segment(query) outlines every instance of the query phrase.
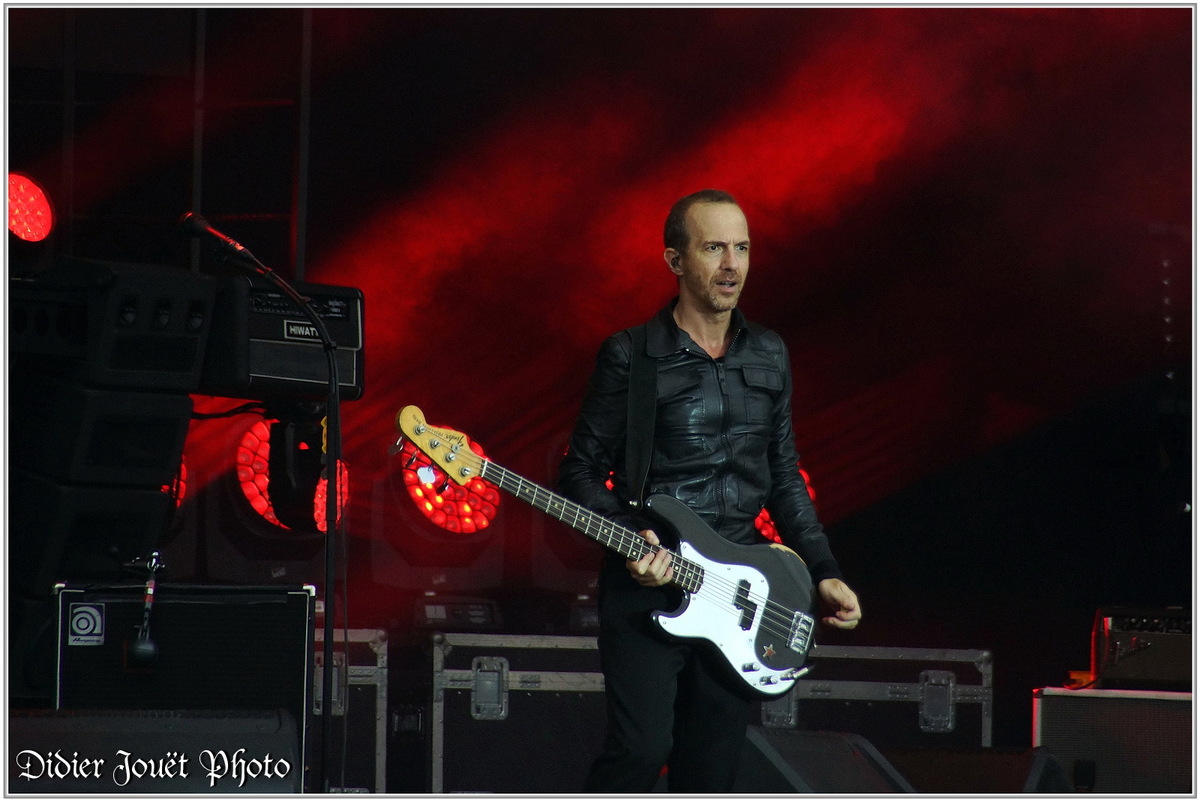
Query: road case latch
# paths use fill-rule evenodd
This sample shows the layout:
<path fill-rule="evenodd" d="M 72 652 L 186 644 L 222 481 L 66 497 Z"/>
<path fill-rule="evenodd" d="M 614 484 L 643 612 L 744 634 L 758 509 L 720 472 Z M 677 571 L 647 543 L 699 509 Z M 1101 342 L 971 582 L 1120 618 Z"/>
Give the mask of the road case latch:
<path fill-rule="evenodd" d="M 955 693 L 956 677 L 953 671 L 935 670 L 921 671 L 919 678 L 920 691 L 918 712 L 919 716 L 919 727 L 922 732 L 933 733 L 948 733 L 953 731 L 955 726 Z"/>
<path fill-rule="evenodd" d="M 789 691 L 781 695 L 763 700 L 761 704 L 761 721 L 764 726 L 772 728 L 796 728 L 799 724 L 798 696 L 795 692 Z"/>
<path fill-rule="evenodd" d="M 471 694 L 471 717 L 476 720 L 505 720 L 508 712 L 508 660 L 503 657 L 482 656 L 472 659 L 473 684 Z"/>
<path fill-rule="evenodd" d="M 340 651 L 333 654 L 334 662 L 332 686 L 333 703 L 332 708 L 332 715 L 336 717 L 345 716 L 346 672 L 345 653 Z M 313 690 L 312 697 L 312 715 L 323 715 L 324 708 L 323 701 L 323 654 L 318 650 L 314 656 Z"/>

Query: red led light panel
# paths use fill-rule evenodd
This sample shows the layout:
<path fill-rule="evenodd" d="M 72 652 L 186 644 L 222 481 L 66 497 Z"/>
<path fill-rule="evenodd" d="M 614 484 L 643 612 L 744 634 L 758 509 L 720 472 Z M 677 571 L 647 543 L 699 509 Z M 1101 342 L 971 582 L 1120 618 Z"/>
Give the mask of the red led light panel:
<path fill-rule="evenodd" d="M 410 496 L 420 511 L 436 525 L 450 532 L 469 534 L 485 529 L 495 518 L 500 501 L 500 491 L 493 483 L 477 478 L 472 479 L 464 486 L 448 481 L 444 472 L 436 466 L 410 442 L 406 441 L 400 453 L 404 465 L 403 480 Z M 469 446 L 480 456 L 486 458 L 481 446 L 468 439 Z"/>
<path fill-rule="evenodd" d="M 8 226 L 10 231 L 20 239 L 31 242 L 38 242 L 48 237 L 52 229 L 54 220 L 48 196 L 32 179 L 17 173 L 10 173 L 8 183 Z"/>

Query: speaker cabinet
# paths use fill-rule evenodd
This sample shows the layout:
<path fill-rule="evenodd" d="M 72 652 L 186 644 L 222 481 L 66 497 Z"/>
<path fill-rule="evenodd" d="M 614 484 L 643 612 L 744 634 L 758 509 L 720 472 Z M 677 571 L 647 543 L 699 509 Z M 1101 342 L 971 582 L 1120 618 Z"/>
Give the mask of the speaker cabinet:
<path fill-rule="evenodd" d="M 737 794 L 823 793 L 874 794 L 912 793 L 913 787 L 874 746 L 860 736 L 848 733 L 777 729 L 752 726 L 748 730 L 734 789 Z"/>
<path fill-rule="evenodd" d="M 1069 793 L 1074 790 L 1059 763 L 1046 748 L 1019 749 L 947 747 L 943 748 L 882 749 L 883 753 L 891 763 L 913 786 L 919 794 L 979 794 L 1008 795 L 1020 793 L 1039 794 Z"/>
<path fill-rule="evenodd" d="M 314 593 L 312 587 L 219 587 L 158 585 L 148 616 L 141 585 L 59 589 L 58 596 L 58 653 L 54 708 L 68 710 L 133 709 L 246 710 L 285 709 L 303 734 L 311 694 Z M 148 659 L 138 641 L 152 642 L 154 654 Z"/>
<path fill-rule="evenodd" d="M 218 283 L 211 277 L 170 266 L 108 262 L 64 257 L 57 259 L 52 269 L 11 284 L 15 355 L 31 357 L 22 366 L 65 376 L 92 387 L 171 390 L 189 394 L 197 389 L 214 311 Z"/>
<path fill-rule="evenodd" d="M 10 506 L 10 591 L 31 598 L 49 598 L 56 582 L 90 583 L 120 581 L 125 564 L 146 558 L 171 519 L 173 498 L 159 489 L 135 487 L 108 487 L 60 484 L 38 475 L 14 470 L 9 477 Z"/>
<path fill-rule="evenodd" d="M 1033 707 L 1033 743 L 1050 751 L 1063 766 L 1077 790 L 1109 794 L 1189 793 L 1193 791 L 1192 740 L 1192 693 L 1168 692 L 1050 688 L 1034 690 Z"/>
<path fill-rule="evenodd" d="M 9 759 L 8 792 L 18 794 L 116 794 L 145 793 L 159 795 L 228 793 L 240 795 L 298 793 L 302 790 L 304 769 L 298 727 L 287 711 L 96 710 L 92 711 L 15 711 L 10 713 L 8 745 Z"/>
<path fill-rule="evenodd" d="M 56 632 L 55 627 L 55 599 L 48 595 L 38 598 L 10 597 L 8 603 L 8 698 L 10 709 L 31 707 L 36 708 L 48 708 L 53 695 L 55 671 Z"/>
<path fill-rule="evenodd" d="M 14 467 L 49 476 L 66 483 L 112 486 L 160 487 L 171 483 L 178 472 L 194 403 L 188 394 L 154 392 L 90 387 L 40 374 L 22 375 L 11 395 L 10 415 L 20 424 L 11 430 L 11 456 Z"/>

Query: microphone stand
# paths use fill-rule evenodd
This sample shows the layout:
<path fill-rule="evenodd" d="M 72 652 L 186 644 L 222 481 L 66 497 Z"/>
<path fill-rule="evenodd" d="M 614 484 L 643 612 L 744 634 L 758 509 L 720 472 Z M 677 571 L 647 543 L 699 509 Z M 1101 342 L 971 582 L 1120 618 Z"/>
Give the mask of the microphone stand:
<path fill-rule="evenodd" d="M 234 247 L 229 249 L 229 261 L 241 263 L 274 284 L 291 299 L 300 311 L 311 321 L 318 333 L 328 361 L 329 386 L 327 391 L 326 468 L 327 475 L 326 510 L 323 643 L 321 750 L 321 769 L 319 778 L 321 793 L 329 793 L 329 782 L 333 709 L 334 644 L 335 578 L 335 547 L 338 501 L 340 497 L 339 472 L 341 454 L 340 387 L 336 357 L 337 344 L 332 340 L 323 321 L 306 298 L 301 295 L 285 280 L 255 257 L 249 250 L 226 239 Z"/>

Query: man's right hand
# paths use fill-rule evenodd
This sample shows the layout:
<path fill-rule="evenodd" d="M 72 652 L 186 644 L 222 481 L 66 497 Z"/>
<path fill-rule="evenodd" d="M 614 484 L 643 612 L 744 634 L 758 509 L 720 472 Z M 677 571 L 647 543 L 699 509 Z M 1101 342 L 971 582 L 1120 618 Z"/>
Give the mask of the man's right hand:
<path fill-rule="evenodd" d="M 626 564 L 631 575 L 640 585 L 648 587 L 656 587 L 669 583 L 673 575 L 673 569 L 669 550 L 652 548 L 638 560 L 627 560 Z M 642 530 L 640 533 L 650 547 L 657 547 L 660 542 L 654 530 Z"/>

